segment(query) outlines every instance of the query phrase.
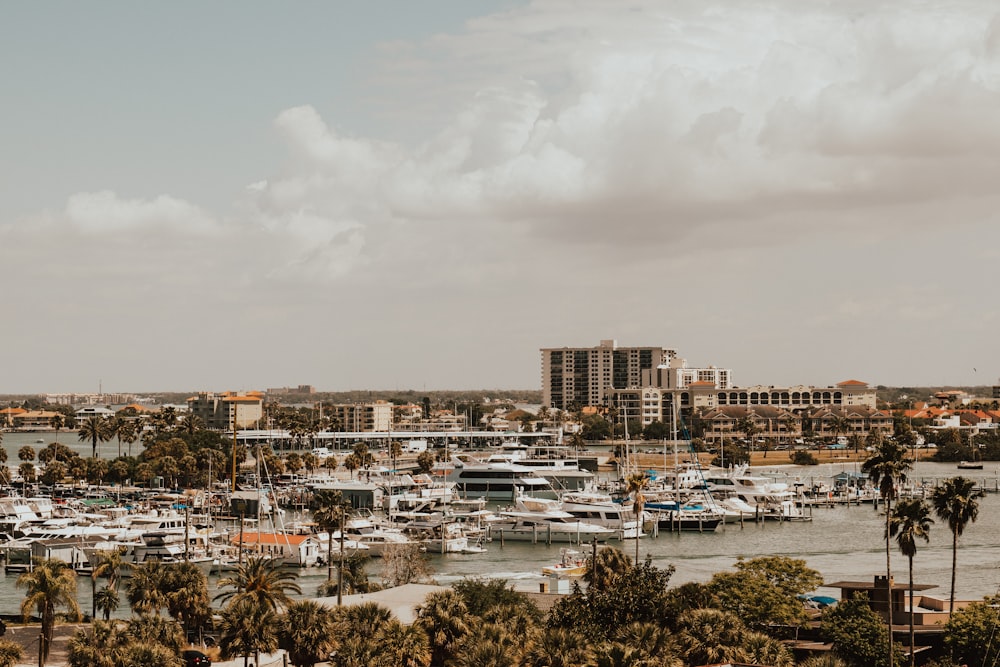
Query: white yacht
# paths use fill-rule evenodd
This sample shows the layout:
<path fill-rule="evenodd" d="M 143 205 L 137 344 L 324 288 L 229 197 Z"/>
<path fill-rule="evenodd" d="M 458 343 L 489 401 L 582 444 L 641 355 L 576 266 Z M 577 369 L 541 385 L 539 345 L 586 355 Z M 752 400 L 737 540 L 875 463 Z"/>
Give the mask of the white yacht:
<path fill-rule="evenodd" d="M 520 496 L 541 496 L 555 498 L 556 493 L 551 484 L 544 478 L 536 473 L 534 469 L 507 461 L 481 462 L 453 457 L 451 470 L 448 474 L 447 480 L 454 483 L 456 493 L 462 498 L 486 498 L 490 500 L 505 500 L 513 502 Z"/>
<path fill-rule="evenodd" d="M 618 539 L 633 539 L 644 536 L 641 523 L 634 513 L 631 507 L 615 502 L 609 494 L 592 491 L 566 492 L 560 497 L 562 509 L 568 512 L 578 519 L 611 529 Z"/>
<path fill-rule="evenodd" d="M 562 509 L 559 501 L 540 498 L 520 498 L 514 508 L 498 511 L 500 519 L 490 526 L 490 535 L 494 540 L 498 539 L 502 542 L 507 540 L 541 542 L 548 544 L 555 542 L 575 544 L 606 541 L 616 536 L 616 530 L 578 519 L 572 514 Z"/>

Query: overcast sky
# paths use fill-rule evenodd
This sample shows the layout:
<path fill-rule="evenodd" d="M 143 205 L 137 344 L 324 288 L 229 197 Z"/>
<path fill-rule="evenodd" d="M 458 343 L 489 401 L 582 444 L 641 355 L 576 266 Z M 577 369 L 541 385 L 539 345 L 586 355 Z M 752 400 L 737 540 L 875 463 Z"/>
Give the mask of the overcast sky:
<path fill-rule="evenodd" d="M 309 383 L 321 390 L 538 388 L 541 347 L 594 346 L 602 339 L 675 348 L 690 366 L 731 367 L 736 384 L 831 384 L 851 378 L 884 385 L 994 384 L 999 377 L 996 293 L 1000 253 L 1000 9 L 994 1 L 732 1 L 440 0 L 370 3 L 220 1 L 216 2 L 8 2 L 0 5 L 0 311 L 3 315 L 0 393 L 252 389 Z"/>

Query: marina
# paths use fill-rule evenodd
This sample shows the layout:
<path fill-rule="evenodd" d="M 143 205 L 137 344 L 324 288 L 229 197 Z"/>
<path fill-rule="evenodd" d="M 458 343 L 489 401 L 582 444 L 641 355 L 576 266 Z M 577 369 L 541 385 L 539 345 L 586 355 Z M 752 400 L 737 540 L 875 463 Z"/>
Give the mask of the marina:
<path fill-rule="evenodd" d="M 789 494 L 803 521 L 769 520 L 748 513 L 737 521 L 702 523 L 699 529 L 672 529 L 669 516 L 669 490 L 646 509 L 645 533 L 639 543 L 639 559 L 650 558 L 654 566 L 675 568 L 672 584 L 709 580 L 714 573 L 730 569 L 738 559 L 775 554 L 802 559 L 829 581 L 866 578 L 885 572 L 884 516 L 874 497 L 866 497 L 848 481 L 860 479 L 860 463 L 832 462 L 811 466 L 762 466 L 729 474 L 736 479 L 750 479 L 761 494 Z M 631 556 L 635 552 L 633 507 L 612 501 L 609 493 L 564 492 L 561 500 L 525 497 L 513 505 L 509 497 L 475 499 L 441 496 L 452 503 L 450 512 L 479 527 L 471 540 L 456 518 L 445 522 L 431 512 L 406 512 L 391 504 L 395 528 L 374 528 L 384 511 L 376 510 L 347 534 L 353 549 L 367 532 L 369 542 L 406 542 L 422 534 L 425 554 L 436 581 L 445 584 L 487 572 L 523 590 L 537 590 L 554 575 L 567 576 L 554 565 L 564 561 L 567 547 L 587 558 L 595 544 L 616 546 Z M 975 599 L 1000 591 L 1000 494 L 994 493 L 1000 486 L 997 464 L 986 463 L 982 469 L 958 470 L 954 464 L 919 461 L 903 489 L 907 494 L 926 495 L 936 482 L 961 474 L 975 480 L 985 492 L 978 521 L 968 527 L 960 542 L 957 597 Z M 914 563 L 916 577 L 946 593 L 950 579 L 951 535 L 940 522 L 932 526 L 930 543 L 919 548 Z M 132 551 L 161 554 L 163 561 L 204 556 L 183 550 L 183 524 L 177 512 L 163 515 L 145 540 L 132 535 Z M 319 567 L 327 550 L 325 534 L 283 541 L 302 546 L 294 553 L 281 554 L 297 566 L 304 597 L 312 596 L 326 577 L 326 567 Z M 15 568 L 0 578 L 4 601 L 0 614 L 16 614 L 19 596 L 13 584 L 18 572 Z M 270 526 L 244 534 L 244 547 L 284 548 L 278 535 L 262 540 Z M 312 516 L 301 508 L 284 510 L 280 522 L 289 527 L 310 525 Z M 9 456 L 38 437 L 33 434 L 6 433 L 3 444 Z M 230 550 L 238 543 L 236 524 L 215 524 L 224 531 Z M 550 516 L 572 529 L 557 531 L 530 522 Z M 378 581 L 382 559 L 372 558 L 366 565 L 371 580 Z M 617 524 L 594 530 L 589 520 L 600 513 Z M 897 579 L 903 576 L 906 561 L 892 546 Z M 79 596 L 82 607 L 89 608 L 90 586 L 81 581 Z M 615 475 L 604 470 L 595 478 L 610 487 Z M 705 471 L 705 478 L 724 482 L 719 470 Z M 756 510 L 754 497 L 745 494 L 743 507 Z M 722 506 L 719 498 L 702 504 L 707 511 Z M 219 575 L 206 561 L 212 588 Z M 694 497 L 681 507 L 693 512 L 698 502 Z M 12 511 L 24 513 L 22 506 L 11 504 Z M 821 589 L 819 593 L 832 596 L 836 591 Z M 496 460 L 494 466 L 511 466 Z"/>

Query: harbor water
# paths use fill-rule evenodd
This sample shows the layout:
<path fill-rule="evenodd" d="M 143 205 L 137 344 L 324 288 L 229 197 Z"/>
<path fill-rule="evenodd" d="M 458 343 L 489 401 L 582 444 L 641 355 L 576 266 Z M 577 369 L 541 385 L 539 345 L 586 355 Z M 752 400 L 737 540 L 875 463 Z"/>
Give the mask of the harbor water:
<path fill-rule="evenodd" d="M 811 507 L 812 521 L 728 524 L 712 532 L 661 533 L 639 540 L 639 558 L 650 557 L 656 567 L 675 567 L 672 584 L 708 581 L 714 573 L 730 569 L 739 558 L 776 555 L 800 559 L 821 574 L 826 584 L 842 581 L 869 581 L 885 572 L 884 514 L 870 504 Z M 976 599 L 1000 593 L 1000 464 L 987 462 L 982 470 L 958 470 L 955 464 L 918 461 L 910 477 L 911 482 L 932 484 L 958 475 L 977 480 L 988 493 L 981 501 L 978 520 L 968 526 L 959 541 L 957 599 Z M 538 591 L 544 579 L 540 568 L 559 562 L 561 544 L 546 545 L 540 538 L 539 543 L 489 541 L 485 554 L 427 554 L 435 580 L 443 586 L 467 576 L 486 576 L 504 579 L 520 590 Z M 918 544 L 914 564 L 915 582 L 936 586 L 925 594 L 947 598 L 950 587 L 952 538 L 946 524 L 936 521 L 930 532 L 930 542 Z M 860 464 L 844 462 L 803 467 L 795 466 L 755 467 L 751 473 L 809 485 L 830 481 L 841 472 L 857 472 Z M 8 451 L 8 465 L 17 468 L 17 451 L 27 443 L 37 450 L 54 439 L 53 434 L 4 433 L 3 447 Z M 16 572 L 0 576 L 0 614 L 17 614 L 23 591 L 15 588 Z M 326 576 L 326 567 L 301 569 L 299 581 L 304 597 L 313 595 Z M 907 561 L 892 542 L 893 576 L 898 583 L 907 581 Z M 63 432 L 58 439 L 87 457 L 90 453 L 90 443 L 77 443 L 75 432 Z M 81 577 L 79 601 L 85 613 L 90 609 L 90 583 Z M 636 541 L 610 542 L 634 558 Z M 100 455 L 111 458 L 117 454 L 117 444 L 103 442 Z M 374 580 L 378 578 L 380 562 L 373 558 L 368 569 Z M 824 587 L 819 592 L 836 597 L 840 591 Z M 119 614 L 127 614 L 127 602 L 123 599 Z M 216 595 L 215 577 L 210 582 L 210 594 Z M 288 521 L 304 518 L 289 512 Z M 584 544 L 580 549 L 586 553 L 590 547 Z"/>

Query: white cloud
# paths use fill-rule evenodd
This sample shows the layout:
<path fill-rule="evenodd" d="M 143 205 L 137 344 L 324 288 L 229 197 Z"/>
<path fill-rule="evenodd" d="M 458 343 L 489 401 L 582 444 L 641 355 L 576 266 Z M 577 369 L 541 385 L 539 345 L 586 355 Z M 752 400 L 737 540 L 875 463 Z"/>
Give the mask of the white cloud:
<path fill-rule="evenodd" d="M 217 225 L 210 215 L 193 204 L 165 195 L 159 196 L 151 200 L 133 199 L 122 199 L 114 191 L 106 190 L 98 192 L 83 192 L 70 196 L 65 207 L 65 215 L 68 222 L 83 231 L 91 233 L 113 233 L 131 230 L 146 231 L 153 230 L 169 230 L 180 233 L 209 234 L 217 231 Z"/>

